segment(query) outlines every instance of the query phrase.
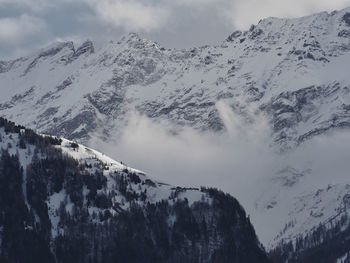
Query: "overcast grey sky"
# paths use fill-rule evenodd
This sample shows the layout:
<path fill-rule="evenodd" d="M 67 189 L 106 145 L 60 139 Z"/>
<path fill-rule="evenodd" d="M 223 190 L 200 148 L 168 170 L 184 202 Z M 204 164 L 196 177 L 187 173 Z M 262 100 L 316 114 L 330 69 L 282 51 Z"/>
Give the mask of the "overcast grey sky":
<path fill-rule="evenodd" d="M 131 31 L 158 42 L 166 47 L 175 47 L 179 48 L 219 43 L 229 34 L 236 29 L 245 29 L 263 18 L 271 16 L 284 17 L 297 17 L 321 11 L 330 11 L 350 6 L 350 0 L 0 0 L 0 58 L 16 57 L 27 53 L 31 50 L 41 47 L 58 40 L 71 40 L 79 42 L 89 39 L 93 40 L 98 46 L 109 40 L 118 39 L 124 34 Z"/>

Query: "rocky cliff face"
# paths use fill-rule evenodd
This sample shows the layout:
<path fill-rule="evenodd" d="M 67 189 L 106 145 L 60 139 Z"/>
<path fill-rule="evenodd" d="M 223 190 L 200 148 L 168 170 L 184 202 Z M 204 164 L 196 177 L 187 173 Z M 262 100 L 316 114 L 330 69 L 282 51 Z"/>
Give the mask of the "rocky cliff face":
<path fill-rule="evenodd" d="M 317 14 L 299 19 L 286 19 L 268 18 L 244 32 L 238 31 L 229 36 L 220 46 L 207 46 L 185 50 L 174 50 L 166 49 L 151 41 L 142 39 L 137 34 L 130 34 L 117 42 L 113 41 L 96 51 L 90 41 L 77 48 L 71 42 L 55 44 L 27 57 L 0 63 L 0 81 L 4 91 L 0 103 L 1 113 L 32 128 L 88 143 L 92 133 L 104 140 L 108 133 L 121 134 L 127 112 L 135 110 L 154 119 L 167 119 L 176 124 L 189 125 L 198 129 L 219 131 L 225 128 L 215 105 L 218 100 L 225 100 L 236 112 L 243 112 L 253 104 L 266 112 L 273 129 L 271 140 L 284 148 L 292 147 L 313 136 L 334 129 L 348 127 L 349 79 L 346 68 L 350 50 L 348 18 L 350 11 L 346 9 L 338 12 Z"/>

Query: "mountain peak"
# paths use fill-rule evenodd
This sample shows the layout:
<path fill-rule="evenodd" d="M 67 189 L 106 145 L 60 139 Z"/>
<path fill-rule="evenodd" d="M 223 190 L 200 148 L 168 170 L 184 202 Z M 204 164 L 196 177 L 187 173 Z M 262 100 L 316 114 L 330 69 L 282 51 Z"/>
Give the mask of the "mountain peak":
<path fill-rule="evenodd" d="M 138 42 L 142 40 L 140 36 L 137 33 L 131 32 L 127 34 L 122 36 L 120 40 L 119 39 L 118 44 L 125 43 L 127 43 Z"/>
<path fill-rule="evenodd" d="M 65 48 L 70 49 L 68 50 L 74 51 L 74 44 L 72 41 L 68 41 L 60 42 L 62 41 L 59 41 L 52 43 L 45 47 L 41 49 L 40 49 L 38 53 L 45 56 L 52 55 L 56 54 Z"/>
<path fill-rule="evenodd" d="M 342 18 L 345 23 L 349 26 L 350 26 L 350 9 L 349 7 L 349 12 L 346 12 L 343 16 Z"/>
<path fill-rule="evenodd" d="M 155 42 L 147 39 L 142 38 L 139 34 L 132 32 L 131 32 L 126 35 L 125 35 L 116 43 L 121 44 L 123 44 L 136 49 L 139 49 L 147 47 L 158 47 L 159 49 L 159 45 Z"/>
<path fill-rule="evenodd" d="M 95 50 L 93 42 L 91 40 L 87 40 L 77 48 L 74 55 L 77 57 L 81 55 L 82 54 L 86 53 L 91 54 L 95 52 Z"/>

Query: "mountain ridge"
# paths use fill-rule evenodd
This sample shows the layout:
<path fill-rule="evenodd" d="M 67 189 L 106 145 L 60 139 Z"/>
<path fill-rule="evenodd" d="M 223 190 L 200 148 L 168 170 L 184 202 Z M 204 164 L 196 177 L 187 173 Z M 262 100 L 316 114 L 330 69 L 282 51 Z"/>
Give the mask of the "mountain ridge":
<path fill-rule="evenodd" d="M 74 113 L 74 105 L 61 110 L 56 106 L 45 112 L 45 105 L 36 115 L 43 120 L 38 124 L 24 119 L 19 121 L 32 127 L 52 134 L 69 135 L 73 138 L 88 141 L 90 133 L 95 130 L 100 121 L 106 125 L 107 119 L 116 122 L 121 122 L 122 118 L 114 120 L 119 111 L 123 116 L 131 107 L 152 118 L 166 118 L 180 125 L 189 125 L 199 129 L 221 130 L 225 128 L 215 108 L 215 100 L 226 100 L 230 102 L 237 96 L 247 103 L 256 102 L 261 105 L 261 109 L 269 108 L 267 104 L 274 106 L 274 98 L 279 95 L 277 86 L 288 82 L 290 77 L 301 78 L 301 88 L 316 86 L 342 85 L 343 83 L 314 81 L 309 73 L 306 83 L 302 84 L 308 68 L 319 71 L 322 67 L 343 54 L 348 50 L 348 38 L 336 35 L 347 30 L 346 16 L 348 8 L 338 12 L 322 13 L 297 19 L 284 19 L 268 18 L 253 26 L 247 31 L 236 31 L 221 45 L 212 47 L 206 46 L 186 50 L 166 49 L 151 41 L 143 39 L 133 32 L 116 42 L 111 42 L 96 52 L 95 58 L 87 59 L 91 56 L 92 42 L 85 42 L 76 52 L 72 42 L 63 42 L 47 48 L 30 58 L 29 57 L 2 63 L 1 71 L 4 75 L 12 66 L 14 70 L 21 66 L 22 62 L 31 60 L 18 77 L 23 77 L 38 63 L 45 63 L 45 58 L 50 55 L 55 59 L 49 63 L 53 65 L 67 65 L 75 74 L 65 74 L 53 83 L 45 81 L 36 88 L 35 82 L 29 78 L 25 83 L 31 83 L 33 94 L 42 85 L 48 86 L 50 91 L 41 95 L 42 99 L 35 103 L 39 104 L 44 101 L 58 100 L 51 95 L 59 93 L 51 86 L 62 87 L 69 85 L 84 90 L 83 98 L 76 98 L 75 102 L 81 104 L 80 111 L 85 112 L 85 116 Z M 275 142 L 287 148 L 307 137 L 307 132 L 296 137 L 292 135 L 301 121 L 289 116 L 282 116 L 278 115 L 271 120 L 275 128 Z M 184 94 L 176 95 L 177 103 L 169 103 L 173 94 L 166 92 L 159 99 L 153 100 L 137 88 L 131 96 L 130 86 L 138 85 L 152 87 L 148 93 L 152 94 L 170 88 L 162 87 L 161 82 L 174 86 L 173 92 L 184 90 Z M 251 63 L 258 65 L 257 59 L 266 59 L 265 53 L 268 53 L 271 61 L 280 61 L 275 69 L 258 77 L 265 80 L 264 82 L 254 79 L 251 70 L 256 74 L 263 68 L 250 68 Z M 4 96 L 1 106 L 3 112 L 9 115 L 11 108 L 16 107 L 16 94 L 12 93 L 12 97 Z M 74 135 L 76 127 L 64 116 L 73 115 L 69 118 L 85 118 L 86 130 Z M 285 72 L 286 78 L 282 83 L 270 81 L 283 71 L 294 69 L 295 73 L 288 77 Z M 100 81 L 91 80 L 87 85 L 79 76 L 85 71 L 95 75 Z M 198 78 L 201 71 L 214 73 L 213 65 L 217 70 L 216 76 L 206 77 L 201 80 L 191 81 L 187 78 Z M 335 35 L 338 41 L 330 45 L 321 34 Z M 275 44 L 285 39 L 285 52 Z M 294 40 L 295 35 L 309 39 L 308 41 Z M 287 123 L 282 131 L 278 127 L 280 121 Z M 207 85 L 219 87 L 218 91 L 213 92 Z M 324 38 L 323 48 L 315 38 Z M 48 114 L 52 116 L 48 124 L 43 125 Z M 83 54 L 82 59 L 88 62 L 74 62 Z M 229 86 L 233 79 L 237 81 L 236 87 Z M 49 71 L 61 72 L 52 65 Z M 135 97 L 144 101 L 135 105 Z M 231 49 L 238 54 L 230 58 Z M 334 28 L 338 23 L 345 26 Z M 104 68 L 105 74 L 97 72 Z M 205 114 L 206 118 L 200 118 L 201 113 Z M 199 91 L 191 95 L 192 89 Z M 286 37 L 284 33 L 276 33 L 281 32 L 290 32 Z M 120 133 L 120 128 L 116 127 L 115 131 Z M 241 92 L 236 88 L 245 87 Z M 237 104 L 236 108 L 246 106 Z M 328 22 L 334 26 L 325 26 Z M 168 80 L 167 76 L 175 75 Z M 308 30 L 311 36 L 306 36 Z M 275 45 L 276 51 L 271 50 Z M 177 116 L 184 114 L 184 118 Z M 64 127 L 57 127 L 57 123 Z M 299 21 L 298 26 L 293 24 Z M 267 112 L 268 117 L 272 114 Z M 224 71 L 219 68 L 228 69 Z M 6 83 L 6 78 L 2 80 Z M 74 96 L 74 92 L 69 93 Z M 116 103 L 120 106 L 112 105 Z"/>

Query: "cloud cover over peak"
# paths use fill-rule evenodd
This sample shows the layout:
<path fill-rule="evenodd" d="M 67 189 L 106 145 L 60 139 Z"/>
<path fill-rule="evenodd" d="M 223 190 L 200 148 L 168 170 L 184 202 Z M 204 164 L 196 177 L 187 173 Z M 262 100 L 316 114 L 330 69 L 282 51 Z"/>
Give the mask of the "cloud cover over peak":
<path fill-rule="evenodd" d="M 350 6 L 350 0 L 337 0 L 333 1 L 321 0 L 298 0 L 294 1 L 286 0 L 133 0 L 129 1 L 123 0 L 13 0 L 0 0 L 0 26 L 1 30 L 0 57 L 5 58 L 14 57 L 25 54 L 29 50 L 37 48 L 59 39 L 83 40 L 88 38 L 93 40 L 97 45 L 113 39 L 119 39 L 121 35 L 133 31 L 140 33 L 144 37 L 154 40 L 167 47 L 175 47 L 180 48 L 219 43 L 228 35 L 236 29 L 247 29 L 252 23 L 257 23 L 260 19 L 271 16 L 284 17 L 297 17 L 323 11 L 330 11 Z"/>

